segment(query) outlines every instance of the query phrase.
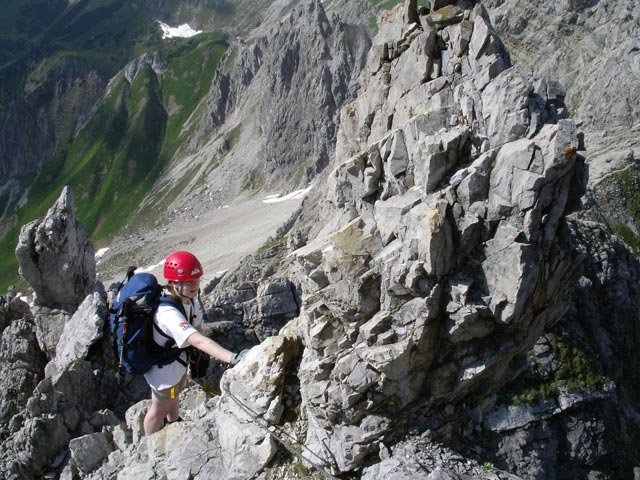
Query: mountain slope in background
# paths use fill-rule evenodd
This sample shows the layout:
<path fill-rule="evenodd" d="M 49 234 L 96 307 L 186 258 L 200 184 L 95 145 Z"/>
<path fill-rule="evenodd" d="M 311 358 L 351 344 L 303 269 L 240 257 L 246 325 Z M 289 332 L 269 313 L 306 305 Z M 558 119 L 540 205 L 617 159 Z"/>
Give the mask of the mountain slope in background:
<path fill-rule="evenodd" d="M 76 182 L 79 192 L 64 191 L 44 221 L 26 227 L 17 252 L 38 296 L 32 307 L 13 295 L 0 298 L 0 376 L 9 388 L 0 398 L 0 469 L 6 478 L 153 478 L 158 476 L 279 479 L 321 477 L 297 454 L 312 454 L 317 468 L 341 477 L 366 480 L 456 478 L 631 478 L 639 472 L 640 394 L 635 378 L 640 365 L 639 292 L 640 264 L 629 249 L 603 225 L 583 220 L 578 210 L 586 187 L 585 164 L 599 125 L 587 116 L 574 123 L 571 110 L 584 113 L 571 84 L 565 88 L 546 67 L 547 53 L 525 56 L 518 41 L 500 38 L 491 23 L 491 12 L 502 26 L 518 16 L 536 26 L 535 15 L 559 14 L 559 19 L 543 40 L 567 48 L 564 34 L 593 14 L 614 31 L 611 38 L 633 37 L 633 25 L 608 2 L 573 1 L 529 11 L 526 1 L 489 2 L 490 7 L 511 12 L 501 19 L 482 2 L 432 0 L 430 13 L 411 0 L 380 14 L 378 35 L 370 41 L 369 9 L 350 3 L 309 0 L 265 4 L 260 21 L 243 35 L 204 33 L 136 57 L 104 83 L 99 98 L 48 175 Z M 205 259 L 207 276 L 222 255 L 253 248 L 255 253 L 203 290 L 208 324 L 216 339 L 234 350 L 256 345 L 240 364 L 223 374 L 215 365 L 206 380 L 216 396 L 194 387 L 184 394 L 184 420 L 142 442 L 139 425 L 149 397 L 139 377 L 118 385 L 104 326 L 107 304 L 105 286 L 95 278 L 93 248 L 73 215 L 76 209 L 97 238 L 110 224 L 109 200 L 136 211 L 98 269 L 120 271 L 134 255 L 146 265 L 157 263 L 171 247 L 189 248 Z M 259 238 L 275 227 L 274 212 L 262 201 L 268 189 L 303 188 L 312 183 L 303 204 L 260 249 Z M 295 449 L 285 451 L 246 409 L 246 405 L 295 441 Z M 196 19 L 197 7 L 223 7 L 222 2 L 183 2 L 174 9 Z M 590 97 L 595 111 L 612 112 L 611 124 L 621 120 L 608 107 L 612 91 Z M 120 187 L 118 178 L 132 176 L 154 185 L 148 193 Z M 324 8 L 341 9 L 359 20 L 347 23 Z M 226 234 L 228 252 L 214 251 Z"/>
<path fill-rule="evenodd" d="M 4 30 L 0 85 L 3 105 L 0 115 L 0 263 L 7 274 L 0 285 L 2 289 L 18 278 L 13 251 L 21 225 L 43 214 L 64 185 L 70 185 L 78 197 L 79 215 L 97 245 L 104 245 L 126 226 L 132 231 L 166 222 L 165 213 L 184 188 L 202 184 L 220 164 L 229 151 L 244 161 L 233 188 L 219 197 L 233 198 L 242 189 L 257 189 L 275 177 L 281 151 L 261 152 L 272 145 L 296 155 L 298 184 L 308 168 L 307 178 L 327 163 L 338 107 L 353 92 L 352 78 L 368 47 L 366 27 L 324 24 L 329 30 L 315 32 L 323 50 L 339 57 L 321 59 L 318 72 L 310 72 L 299 44 L 282 57 L 281 72 L 274 77 L 269 67 L 257 72 L 266 59 L 273 66 L 279 47 L 270 48 L 264 35 L 245 46 L 234 39 L 257 26 L 268 25 L 288 16 L 297 1 L 277 2 L 126 2 L 122 1 L 36 2 L 12 1 L 0 19 L 8 28 Z M 292 148 L 293 142 L 276 142 L 284 125 L 308 118 L 308 132 L 329 122 L 326 137 L 311 148 Z M 188 22 L 205 32 L 190 39 L 162 39 L 158 21 Z M 214 109 L 233 110 L 251 81 L 246 75 L 257 76 L 249 94 L 252 111 L 239 111 L 230 126 L 215 116 Z M 288 110 L 274 119 L 265 110 L 277 105 L 305 105 L 305 101 L 316 106 L 292 119 Z M 292 77 L 270 88 L 280 90 L 273 96 L 263 85 L 266 77 L 281 78 Z M 249 137 L 261 137 L 261 146 L 243 151 L 236 148 Z M 233 40 L 234 48 L 225 59 L 227 75 L 221 70 L 214 79 L 218 62 Z M 322 85 L 304 85 L 306 75 L 317 75 L 330 83 Z M 244 128 L 240 116 L 255 117 L 253 126 Z M 314 98 L 316 88 L 324 88 L 330 98 Z M 229 85 L 239 73 L 245 85 Z M 311 52 L 320 45 L 302 45 Z M 155 182 L 172 169 L 160 185 Z M 333 38 L 333 27 L 343 32 Z M 238 59 L 254 65 L 233 64 Z M 283 179 L 291 182 L 292 171 Z M 226 179 L 217 182 L 226 187 Z"/>

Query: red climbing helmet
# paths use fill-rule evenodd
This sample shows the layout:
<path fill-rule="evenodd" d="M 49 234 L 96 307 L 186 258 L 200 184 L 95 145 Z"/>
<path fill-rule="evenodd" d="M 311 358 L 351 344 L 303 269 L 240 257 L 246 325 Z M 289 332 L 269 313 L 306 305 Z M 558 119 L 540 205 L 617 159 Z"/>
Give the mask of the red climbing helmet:
<path fill-rule="evenodd" d="M 164 265 L 164 279 L 171 281 L 183 282 L 196 279 L 202 276 L 203 272 L 202 266 L 196 257 L 189 252 L 183 251 L 177 251 L 170 254 L 166 259 Z"/>

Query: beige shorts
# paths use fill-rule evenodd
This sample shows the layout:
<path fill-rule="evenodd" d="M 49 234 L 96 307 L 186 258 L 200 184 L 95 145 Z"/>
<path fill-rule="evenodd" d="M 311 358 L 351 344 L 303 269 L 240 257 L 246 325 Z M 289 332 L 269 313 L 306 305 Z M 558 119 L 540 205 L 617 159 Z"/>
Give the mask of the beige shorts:
<path fill-rule="evenodd" d="M 179 394 L 185 387 L 188 379 L 185 374 L 180 381 L 175 385 L 171 387 L 164 389 L 159 390 L 152 387 L 150 387 L 153 395 L 159 399 L 173 399 L 178 398 Z"/>

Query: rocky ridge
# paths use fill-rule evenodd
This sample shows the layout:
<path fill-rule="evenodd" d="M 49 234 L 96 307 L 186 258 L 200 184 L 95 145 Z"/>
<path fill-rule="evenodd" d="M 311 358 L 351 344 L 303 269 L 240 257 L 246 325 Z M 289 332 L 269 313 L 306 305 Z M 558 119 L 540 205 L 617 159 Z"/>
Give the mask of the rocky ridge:
<path fill-rule="evenodd" d="M 566 218 L 584 189 L 577 128 L 543 80 L 529 79 L 513 67 L 481 4 L 440 2 L 435 12 L 418 11 L 412 0 L 384 15 L 360 81 L 359 99 L 342 110 L 335 163 L 313 198 L 324 199 L 306 207 L 287 233 L 288 280 L 269 279 L 247 289 L 252 294 L 231 299 L 231 321 L 250 329 L 262 324 L 255 315 L 288 323 L 275 335 L 262 340 L 239 365 L 221 375 L 219 397 L 193 386 L 183 397 L 185 422 L 173 424 L 141 442 L 141 420 L 146 406 L 144 385 L 137 378 L 122 386 L 117 383 L 102 328 L 107 297 L 89 274 L 83 287 L 90 293 L 57 334 L 56 350 L 46 349 L 29 331 L 34 323 L 29 307 L 15 297 L 2 302 L 3 343 L 19 337 L 21 348 L 9 351 L 6 363 L 41 365 L 45 354 L 49 365 L 34 372 L 38 386 L 4 411 L 0 470 L 6 478 L 38 478 L 46 474 L 66 478 L 279 478 L 332 476 L 373 479 L 561 477 L 569 465 L 578 476 L 609 478 L 632 475 L 638 454 L 615 447 L 632 445 L 637 431 L 636 394 L 628 389 L 636 363 L 602 370 L 596 381 L 573 386 L 559 382 L 563 390 L 517 404 L 502 401 L 504 391 L 526 371 L 541 378 L 557 378 L 558 360 L 549 360 L 554 334 L 582 332 L 585 339 L 594 336 L 602 365 L 624 365 L 617 351 L 638 352 L 636 293 L 639 267 L 624 245 L 597 226 Z M 285 432 L 305 458 L 296 472 L 295 459 L 278 447 L 273 432 Z M 583 300 L 602 296 L 621 309 L 614 323 L 603 320 L 608 305 Z M 51 221 L 53 238 L 66 238 L 75 222 Z M 621 425 L 618 446 L 602 433 L 613 424 Z M 207 307 L 225 310 L 215 287 Z M 64 195 L 52 211 L 57 216 L 70 201 Z M 25 243 L 39 227 L 32 225 L 22 230 Z M 554 457 L 551 451 L 567 439 L 569 447 Z M 59 256 L 69 255 L 62 244 L 55 243 Z M 596 416 L 600 405 L 608 405 L 604 415 Z"/>
<path fill-rule="evenodd" d="M 640 11 L 636 1 L 578 1 L 548 2 L 509 0 L 484 2 L 496 30 L 509 48 L 513 61 L 536 76 L 552 81 L 557 95 L 564 99 L 571 114 L 582 131 L 580 150 L 586 150 L 589 164 L 589 186 L 593 196 L 587 204 L 583 216 L 590 220 L 605 223 L 638 252 L 638 214 L 634 207 L 634 200 L 628 191 L 628 183 L 638 183 L 637 171 L 640 123 L 640 110 L 634 92 L 640 89 L 640 28 L 637 21 Z"/>
<path fill-rule="evenodd" d="M 508 59 L 481 6 L 464 9 L 449 5 L 432 13 L 413 17 L 411 2 L 405 2 L 404 11 L 395 10 L 383 20 L 360 81 L 363 88 L 357 100 L 342 110 L 336 155 L 339 164 L 329 175 L 320 221 L 309 232 L 310 243 L 292 253 L 302 287 L 303 309 L 297 325 L 305 347 L 300 368 L 301 394 L 310 420 L 306 443 L 336 463 L 339 473 L 352 470 L 373 452 L 399 419 L 389 411 L 417 408 L 427 424 L 445 405 L 460 405 L 492 394 L 519 373 L 518 358 L 535 344 L 544 327 L 565 313 L 580 267 L 563 220 L 580 161 L 575 152 L 578 142 L 576 127 L 547 93 L 545 82 L 525 79 Z M 408 19 L 418 18 L 420 26 Z"/>
<path fill-rule="evenodd" d="M 18 201 L 24 204 L 27 200 L 33 180 L 42 170 L 45 160 L 52 156 L 56 145 L 65 145 L 76 133 L 91 113 L 105 86 L 105 82 L 92 67 L 80 60 L 62 57 L 44 75 L 37 69 L 28 77 L 23 98 L 4 106 L 0 120 L 0 166 L 0 193 L 3 197 L 3 205 L 0 214 L 0 222 L 9 219 L 3 227 L 7 230 L 13 227 L 10 218 L 13 212 L 7 208 L 14 206 Z"/>
<path fill-rule="evenodd" d="M 177 199 L 175 204 L 199 202 L 208 195 L 218 203 L 229 201 L 245 190 L 274 189 L 294 190 L 305 187 L 330 162 L 340 107 L 354 97 L 357 85 L 356 79 L 364 63 L 370 42 L 367 30 L 363 26 L 347 25 L 336 15 L 329 18 L 318 1 L 305 1 L 296 6 L 267 31 L 249 37 L 235 39 L 222 59 L 206 99 L 206 117 L 192 120 L 195 133 L 189 141 L 188 150 L 195 152 L 180 159 L 166 178 L 162 179 L 158 189 L 170 188 L 186 165 L 199 165 L 201 172 Z M 206 170 L 212 159 L 218 166 L 213 170 Z M 200 186 L 202 172 L 206 172 L 205 187 Z"/>

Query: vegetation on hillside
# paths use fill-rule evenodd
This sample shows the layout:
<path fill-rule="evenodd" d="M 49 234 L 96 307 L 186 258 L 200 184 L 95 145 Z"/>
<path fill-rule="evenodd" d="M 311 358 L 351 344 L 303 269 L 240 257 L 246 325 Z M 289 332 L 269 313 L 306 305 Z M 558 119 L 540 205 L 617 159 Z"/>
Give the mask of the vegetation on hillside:
<path fill-rule="evenodd" d="M 201 101 L 209 90 L 218 62 L 227 49 L 226 34 L 257 26 L 272 0 L 227 2 L 215 2 L 207 7 L 169 2 L 130 2 L 123 0 L 6 0 L 0 14 L 0 112 L 18 98 L 25 98 L 71 64 L 83 65 L 86 71 L 94 70 L 105 82 L 111 80 L 109 88 L 90 119 L 80 131 L 75 112 L 68 112 L 69 117 L 58 120 L 57 131 L 58 139 L 52 157 L 43 159 L 41 172 L 26 171 L 17 177 L 21 190 L 28 193 L 28 201 L 18 209 L 7 196 L 1 198 L 10 213 L 0 227 L 0 263 L 5 273 L 0 281 L 0 291 L 19 280 L 14 252 L 21 226 L 43 216 L 56 199 L 64 185 L 70 185 L 75 195 L 78 217 L 96 246 L 104 245 L 126 225 L 141 226 L 141 222 L 154 223 L 154 213 L 161 211 L 179 193 L 180 183 L 154 200 L 155 211 L 133 216 L 130 207 L 149 203 L 149 190 L 174 157 L 183 154 L 184 143 L 196 126 L 188 121 L 203 105 Z M 157 13 L 177 21 L 181 18 L 189 18 L 197 22 L 196 28 L 219 29 L 187 39 L 162 39 L 160 29 L 150 9 L 151 5 Z M 166 64 L 166 71 L 156 72 L 147 64 L 129 85 L 120 71 L 123 67 L 144 53 L 155 53 Z M 402 0 L 368 0 L 375 10 L 392 8 Z M 45 94 L 40 102 L 51 101 Z"/>
<path fill-rule="evenodd" d="M 0 282 L 0 290 L 17 281 L 17 264 L 14 254 L 20 227 L 31 220 L 42 217 L 55 201 L 64 185 L 70 185 L 76 197 L 77 216 L 96 245 L 106 241 L 132 219 L 132 206 L 140 205 L 154 182 L 181 144 L 185 132 L 185 123 L 208 90 L 218 62 L 228 46 L 222 33 L 206 33 L 187 39 L 161 39 L 159 29 L 151 19 L 133 11 L 130 2 L 102 0 L 77 2 L 67 9 L 58 8 L 67 2 L 52 2 L 42 13 L 47 20 L 37 23 L 31 12 L 40 2 L 28 1 L 13 1 L 0 19 L 11 26 L 2 35 L 19 39 L 30 30 L 35 33 L 22 53 L 23 82 L 27 73 L 45 78 L 49 69 L 55 68 L 61 58 L 70 56 L 83 59 L 108 79 L 132 59 L 145 51 L 156 52 L 167 64 L 166 72 L 156 72 L 148 65 L 143 66 L 130 85 L 121 72 L 113 81 L 92 117 L 74 138 L 73 131 L 77 119 L 69 119 L 70 128 L 36 179 L 24 178 L 24 187 L 30 187 L 29 202 L 17 211 L 0 241 L 0 260 L 5 274 Z M 4 67 L 0 66 L 0 84 L 5 98 L 25 93 L 17 90 L 19 82 L 4 82 L 3 75 L 21 60 L 7 61 L 13 43 L 9 42 L 0 52 Z M 39 55 L 42 59 L 35 68 L 31 65 Z"/>
<path fill-rule="evenodd" d="M 588 342 L 572 337 L 559 328 L 554 332 L 544 336 L 544 340 L 548 346 L 547 355 L 554 360 L 548 365 L 542 366 L 531 353 L 529 370 L 503 388 L 500 397 L 501 401 L 507 404 L 534 404 L 550 398 L 556 398 L 562 393 L 581 391 L 600 391 L 612 381 L 600 371 L 597 365 L 593 360 L 595 354 L 588 350 Z"/>

